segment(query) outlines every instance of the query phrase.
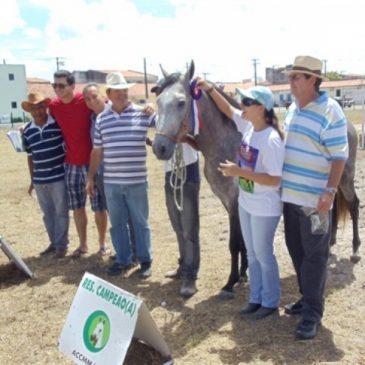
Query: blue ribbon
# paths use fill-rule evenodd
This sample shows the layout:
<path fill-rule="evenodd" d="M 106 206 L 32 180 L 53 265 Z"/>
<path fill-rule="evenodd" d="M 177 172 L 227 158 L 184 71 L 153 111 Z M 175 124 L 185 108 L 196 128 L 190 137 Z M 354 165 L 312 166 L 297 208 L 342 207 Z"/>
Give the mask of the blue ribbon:
<path fill-rule="evenodd" d="M 201 98 L 202 94 L 202 90 L 198 87 L 196 85 L 197 81 L 196 80 L 192 80 L 190 84 L 190 91 L 191 95 L 194 100 L 199 100 Z"/>

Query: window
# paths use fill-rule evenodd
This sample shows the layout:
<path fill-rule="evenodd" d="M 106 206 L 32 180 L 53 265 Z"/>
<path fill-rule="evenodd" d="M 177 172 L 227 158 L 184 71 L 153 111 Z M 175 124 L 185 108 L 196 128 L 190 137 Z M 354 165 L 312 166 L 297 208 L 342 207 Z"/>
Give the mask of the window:
<path fill-rule="evenodd" d="M 8 73 L 9 79 L 9 81 L 13 81 L 14 79 L 14 74 L 10 73 L 9 75 Z"/>
<path fill-rule="evenodd" d="M 12 109 L 16 109 L 17 107 L 17 102 L 11 102 L 11 105 Z"/>

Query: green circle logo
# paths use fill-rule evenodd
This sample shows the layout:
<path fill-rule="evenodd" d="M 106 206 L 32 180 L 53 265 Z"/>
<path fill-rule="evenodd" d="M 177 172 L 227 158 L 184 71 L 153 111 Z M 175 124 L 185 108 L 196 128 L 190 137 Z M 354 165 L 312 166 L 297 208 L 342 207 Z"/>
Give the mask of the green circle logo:
<path fill-rule="evenodd" d="M 85 323 L 83 333 L 83 337 L 84 343 L 88 350 L 95 353 L 101 351 L 106 345 L 108 341 L 110 334 L 110 322 L 108 317 L 105 312 L 99 310 L 92 313 L 88 318 Z"/>

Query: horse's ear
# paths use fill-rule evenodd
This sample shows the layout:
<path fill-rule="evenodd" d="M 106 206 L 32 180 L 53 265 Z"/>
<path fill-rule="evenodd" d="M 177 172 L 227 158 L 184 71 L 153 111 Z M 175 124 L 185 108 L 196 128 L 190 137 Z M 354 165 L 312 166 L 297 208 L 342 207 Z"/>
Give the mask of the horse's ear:
<path fill-rule="evenodd" d="M 168 74 L 162 66 L 160 63 L 159 65 L 164 78 L 167 78 L 169 74 Z"/>
<path fill-rule="evenodd" d="M 189 71 L 189 80 L 191 80 L 193 78 L 195 70 L 195 65 L 193 60 L 192 59 L 190 64 Z"/>
<path fill-rule="evenodd" d="M 195 68 L 194 61 L 192 60 L 187 71 L 185 75 L 185 85 L 189 85 L 190 84 L 190 80 L 191 80 L 194 74 Z"/>

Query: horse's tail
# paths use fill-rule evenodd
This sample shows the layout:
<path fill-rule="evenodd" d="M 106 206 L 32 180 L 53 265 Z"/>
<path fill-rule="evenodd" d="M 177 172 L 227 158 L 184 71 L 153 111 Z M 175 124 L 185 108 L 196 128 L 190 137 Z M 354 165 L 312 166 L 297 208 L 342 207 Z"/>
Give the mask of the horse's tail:
<path fill-rule="evenodd" d="M 339 222 L 341 222 L 344 228 L 348 215 L 348 211 L 346 203 L 346 201 L 342 192 L 341 189 L 338 189 L 336 199 L 337 219 L 336 225 Z"/>

